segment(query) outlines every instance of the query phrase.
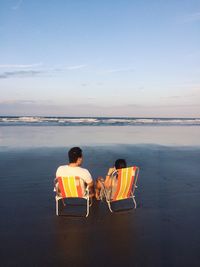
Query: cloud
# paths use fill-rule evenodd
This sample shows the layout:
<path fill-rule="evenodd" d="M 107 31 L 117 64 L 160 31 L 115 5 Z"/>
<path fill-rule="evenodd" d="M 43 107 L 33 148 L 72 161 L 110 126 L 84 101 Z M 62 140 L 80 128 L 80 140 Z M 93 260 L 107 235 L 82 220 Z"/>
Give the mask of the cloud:
<path fill-rule="evenodd" d="M 9 71 L 0 73 L 0 79 L 16 78 L 27 77 L 31 77 L 41 75 L 39 74 L 43 73 L 42 71 L 30 70 L 24 71 L 26 70 L 23 70 L 19 71 Z"/>
<path fill-rule="evenodd" d="M 19 69 L 23 68 L 27 69 L 25 68 L 34 68 L 42 65 L 41 61 L 40 63 L 28 64 L 2 64 L 1 63 L 0 68 L 11 68 L 9 69 L 14 68 L 19 68 Z"/>
<path fill-rule="evenodd" d="M 89 84 L 85 83 L 82 83 L 81 86 L 83 87 L 85 87 Z"/>
<path fill-rule="evenodd" d="M 12 7 L 13 10 L 16 10 L 20 8 L 23 2 L 23 0 L 18 0 L 16 4 L 13 6 Z"/>
<path fill-rule="evenodd" d="M 103 84 L 103 82 L 97 82 L 97 83 L 98 86 L 102 86 Z"/>
<path fill-rule="evenodd" d="M 186 58 L 197 59 L 195 58 L 200 57 L 200 50 L 195 51 L 191 52 L 186 55 Z"/>
<path fill-rule="evenodd" d="M 200 12 L 194 12 L 196 13 L 192 13 L 185 16 L 183 20 L 185 22 L 187 22 L 200 21 Z"/>
<path fill-rule="evenodd" d="M 94 116 L 117 116 L 121 117 L 125 116 L 132 117 L 182 117 L 200 117 L 200 104 L 195 105 L 189 104 L 174 105 L 176 104 L 165 105 L 106 105 L 102 103 L 97 105 L 92 103 L 80 104 L 71 103 L 67 106 L 62 104 L 51 103 L 48 101 L 17 100 L 16 100 L 9 101 L 0 101 L 0 113 L 7 115 L 28 115 L 32 116 L 36 115 L 59 116 L 57 115 L 66 116 L 91 116 L 91 114 Z"/>
<path fill-rule="evenodd" d="M 1 72 L 0 73 L 0 79 L 5 79 L 15 77 L 30 77 L 37 76 L 42 73 L 48 73 L 50 74 L 55 73 L 59 73 L 63 72 L 67 70 L 78 70 L 83 68 L 87 66 L 88 65 L 77 65 L 66 67 L 54 67 L 48 68 L 40 67 L 44 64 L 42 63 L 35 63 L 33 64 L 0 64 L 0 69 L 5 70 Z M 88 84 L 84 84 L 83 82 L 82 86 L 86 86 Z M 8 71 L 4 71 L 7 69 L 8 69 Z M 38 68 L 39 66 L 40 68 L 40 69 Z"/>
<path fill-rule="evenodd" d="M 12 105 L 21 104 L 19 105 L 28 104 L 35 104 L 39 103 L 33 100 L 2 100 L 4 101 L 0 101 L 0 105 Z"/>
<path fill-rule="evenodd" d="M 106 73 L 112 73 L 125 72 L 130 72 L 135 71 L 131 68 L 120 68 L 118 69 L 114 69 L 106 70 Z"/>
<path fill-rule="evenodd" d="M 20 75 L 20 76 L 24 75 L 29 74 L 33 76 L 34 74 L 38 74 L 42 72 L 41 69 L 43 69 L 43 72 L 47 72 L 51 73 L 54 72 L 58 72 L 56 73 L 62 72 L 74 70 L 78 70 L 83 68 L 87 66 L 88 65 L 77 65 L 66 67 L 60 66 L 52 67 L 46 68 L 48 67 L 44 67 L 42 62 L 38 62 L 40 63 L 26 64 L 0 64 L 0 69 L 4 70 L 4 72 L 0 73 L 0 78 L 7 78 L 11 76 Z M 37 69 L 41 68 L 40 69 L 40 70 Z"/>
<path fill-rule="evenodd" d="M 67 70 L 73 70 L 85 68 L 87 65 L 85 64 L 81 64 L 83 65 L 79 65 L 71 66 L 67 67 Z"/>
<path fill-rule="evenodd" d="M 169 96 L 159 97 L 162 99 L 179 99 L 183 97 L 184 96 L 173 95 L 175 96 Z"/>

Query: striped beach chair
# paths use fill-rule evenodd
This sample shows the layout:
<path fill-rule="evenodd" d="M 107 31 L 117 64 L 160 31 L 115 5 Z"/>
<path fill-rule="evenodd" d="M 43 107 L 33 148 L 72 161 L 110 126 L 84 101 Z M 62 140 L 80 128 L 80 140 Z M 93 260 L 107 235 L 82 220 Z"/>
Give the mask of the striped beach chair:
<path fill-rule="evenodd" d="M 73 198 L 78 198 L 85 199 L 86 201 L 86 217 L 88 217 L 89 213 L 90 202 L 89 195 L 89 190 L 88 186 L 85 186 L 84 180 L 79 177 L 69 176 L 71 177 L 57 177 L 56 194 L 55 201 L 56 199 L 56 215 L 59 216 L 59 207 L 58 202 L 61 198 L 62 200 L 66 199 Z"/>
<path fill-rule="evenodd" d="M 117 175 L 113 176 L 114 177 L 110 179 L 116 179 L 116 189 L 114 193 L 112 193 L 112 187 L 108 194 L 108 192 L 104 186 L 104 194 L 110 211 L 113 212 L 111 205 L 113 203 L 122 200 L 128 199 L 132 199 L 134 204 L 134 208 L 138 207 L 137 206 L 134 193 L 136 188 L 137 188 L 137 183 L 139 171 L 139 168 L 135 166 L 131 167 L 130 167 L 117 170 Z"/>

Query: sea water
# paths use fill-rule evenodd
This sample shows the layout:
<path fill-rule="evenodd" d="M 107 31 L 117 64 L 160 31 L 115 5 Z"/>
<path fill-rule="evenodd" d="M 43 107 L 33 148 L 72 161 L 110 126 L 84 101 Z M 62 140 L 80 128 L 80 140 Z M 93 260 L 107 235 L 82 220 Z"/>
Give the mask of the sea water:
<path fill-rule="evenodd" d="M 200 118 L 145 118 L 123 117 L 54 117 L 32 116 L 0 116 L 0 126 L 27 126 L 25 125 L 32 126 L 142 126 L 176 126 L 200 126 Z"/>

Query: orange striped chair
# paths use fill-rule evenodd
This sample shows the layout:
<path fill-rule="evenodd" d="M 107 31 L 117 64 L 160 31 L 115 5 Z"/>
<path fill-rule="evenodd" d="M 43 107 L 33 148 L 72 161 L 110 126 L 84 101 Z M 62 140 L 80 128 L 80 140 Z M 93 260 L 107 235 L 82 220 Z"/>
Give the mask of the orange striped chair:
<path fill-rule="evenodd" d="M 56 178 L 57 182 L 56 189 L 56 198 L 55 196 L 56 204 L 56 215 L 59 216 L 59 207 L 58 202 L 60 199 L 75 198 L 81 198 L 86 200 L 86 206 L 87 204 L 86 211 L 86 217 L 88 217 L 89 213 L 89 205 L 90 207 L 89 198 L 89 190 L 88 185 L 86 188 L 84 181 L 80 177 L 76 177 L 72 176 L 70 177 L 58 177 Z"/>
<path fill-rule="evenodd" d="M 116 179 L 116 189 L 114 193 L 112 195 L 112 188 L 109 195 L 107 192 L 104 186 L 104 194 L 110 211 L 113 212 L 112 207 L 111 209 L 111 204 L 118 201 L 131 198 L 132 199 L 134 204 L 134 208 L 138 207 L 137 206 L 137 205 L 134 194 L 135 190 L 137 187 L 137 183 L 139 171 L 139 168 L 136 166 L 132 166 L 134 167 L 130 167 L 117 170 L 117 178 L 111 177 L 111 179 Z"/>

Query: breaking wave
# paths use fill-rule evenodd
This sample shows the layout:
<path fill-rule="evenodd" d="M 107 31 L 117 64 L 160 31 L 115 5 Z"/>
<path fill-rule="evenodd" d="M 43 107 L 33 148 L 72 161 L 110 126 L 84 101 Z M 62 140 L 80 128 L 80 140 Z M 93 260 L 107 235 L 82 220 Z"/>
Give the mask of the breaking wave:
<path fill-rule="evenodd" d="M 109 117 L 52 117 L 30 116 L 0 116 L 0 126 L 21 126 L 19 125 L 26 126 L 36 126 L 34 125 L 43 126 L 134 126 L 147 125 L 151 126 L 155 125 L 160 126 L 171 126 L 176 125 L 176 126 L 180 125 L 189 126 L 200 126 L 200 118 L 131 118 Z"/>

